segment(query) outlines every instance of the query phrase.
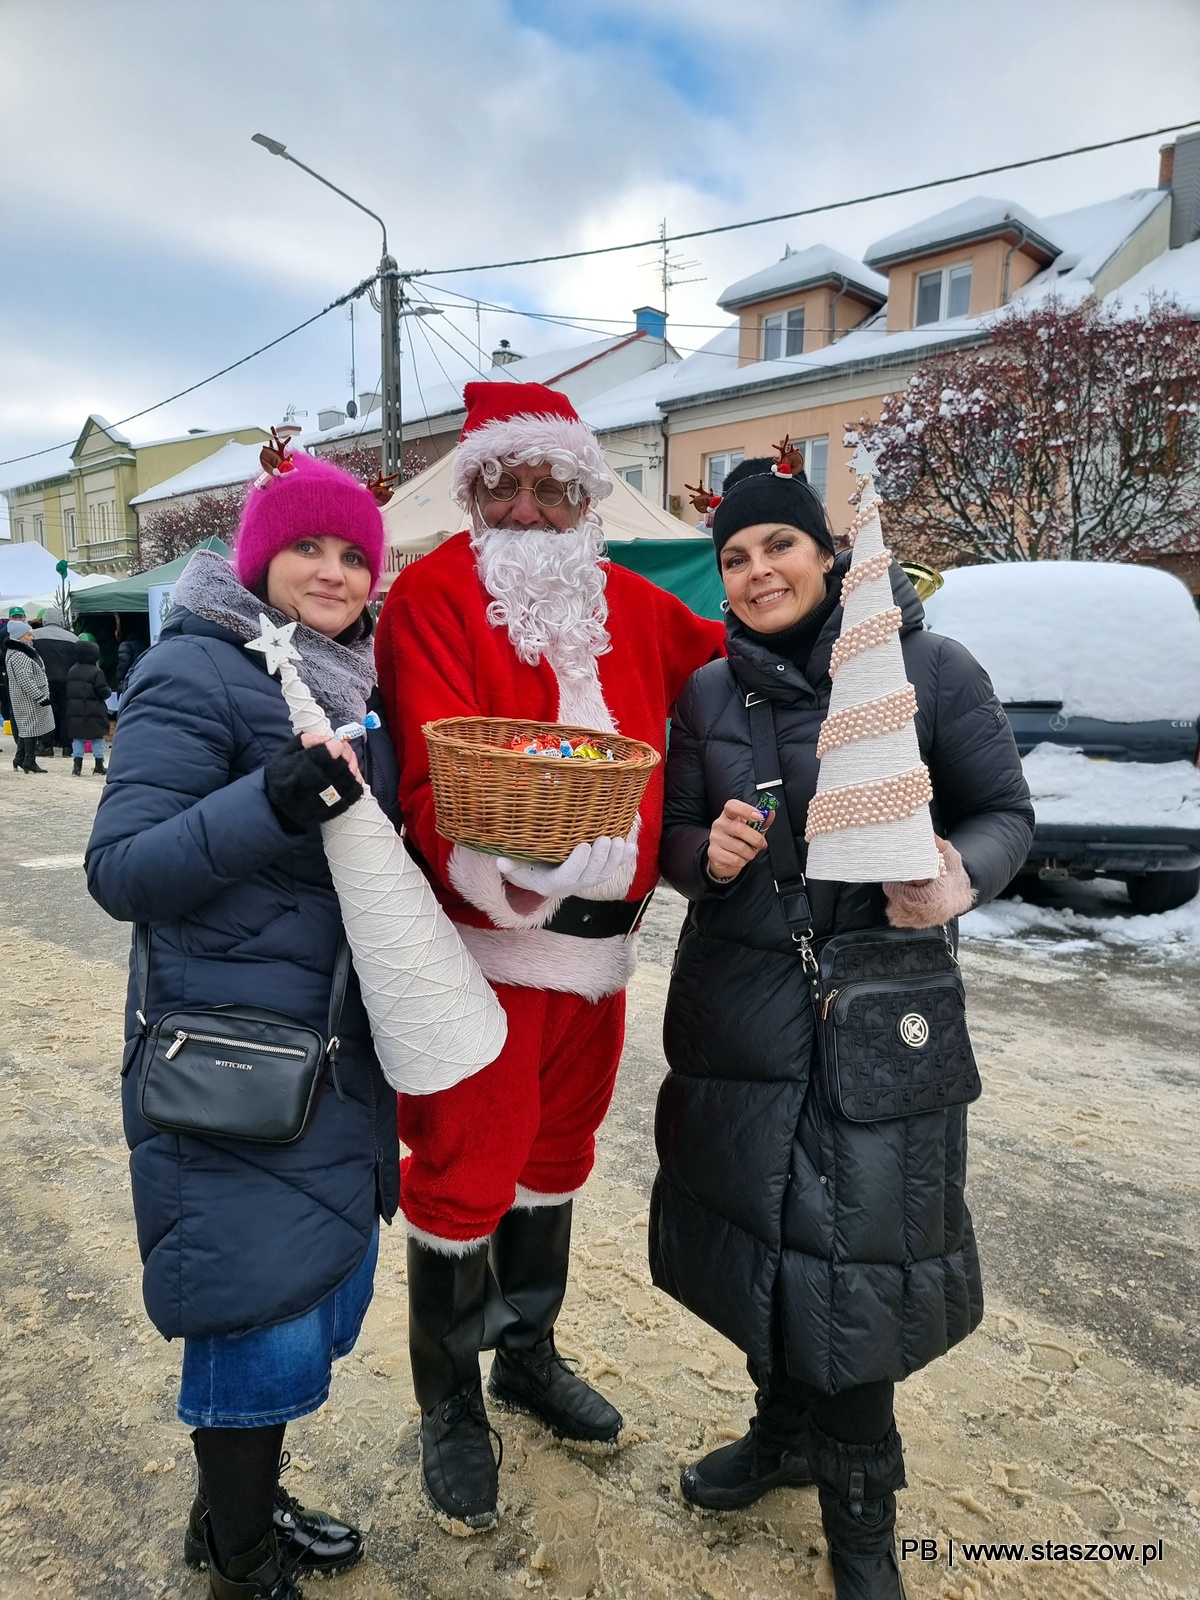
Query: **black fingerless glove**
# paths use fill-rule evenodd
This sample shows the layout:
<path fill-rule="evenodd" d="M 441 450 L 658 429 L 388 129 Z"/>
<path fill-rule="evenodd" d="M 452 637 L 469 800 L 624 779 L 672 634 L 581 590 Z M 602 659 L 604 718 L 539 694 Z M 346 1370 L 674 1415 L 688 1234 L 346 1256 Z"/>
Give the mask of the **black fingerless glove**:
<path fill-rule="evenodd" d="M 343 813 L 362 796 L 362 786 L 345 760 L 331 756 L 325 746 L 302 747 L 298 737 L 268 762 L 264 770 L 264 785 L 267 799 L 287 832 L 297 834 Z"/>

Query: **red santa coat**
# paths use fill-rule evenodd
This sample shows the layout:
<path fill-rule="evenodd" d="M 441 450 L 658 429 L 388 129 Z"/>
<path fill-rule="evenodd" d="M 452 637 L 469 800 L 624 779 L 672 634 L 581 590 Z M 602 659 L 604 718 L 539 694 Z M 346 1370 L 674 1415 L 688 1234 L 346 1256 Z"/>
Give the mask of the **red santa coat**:
<path fill-rule="evenodd" d="M 698 617 L 674 596 L 616 564 L 607 568 L 608 627 L 612 649 L 599 658 L 593 682 L 561 681 L 546 660 L 533 667 L 519 660 L 505 628 L 492 625 L 485 615 L 490 599 L 478 575 L 469 535 L 463 532 L 403 571 L 392 586 L 380 617 L 376 645 L 379 682 L 400 761 L 400 802 L 406 828 L 446 909 L 487 977 L 497 983 L 562 991 L 595 1000 L 624 988 L 634 967 L 634 942 L 621 939 L 584 939 L 543 929 L 560 902 L 509 894 L 492 857 L 452 845 L 437 833 L 426 748 L 422 724 L 448 716 L 485 715 L 571 723 L 617 731 L 646 742 L 664 754 L 668 713 L 692 672 L 724 651 L 724 625 Z M 584 898 L 641 901 L 657 884 L 664 772 L 660 763 L 649 781 L 640 809 L 637 857 L 632 872 L 584 892 Z"/>

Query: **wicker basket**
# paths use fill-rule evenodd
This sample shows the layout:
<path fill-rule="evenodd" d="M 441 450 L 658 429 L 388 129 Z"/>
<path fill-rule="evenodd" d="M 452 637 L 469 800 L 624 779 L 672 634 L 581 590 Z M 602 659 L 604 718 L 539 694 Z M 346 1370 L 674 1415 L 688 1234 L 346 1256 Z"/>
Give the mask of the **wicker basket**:
<path fill-rule="evenodd" d="M 428 750 L 438 834 L 479 851 L 556 864 L 563 862 L 577 845 L 603 836 L 624 837 L 631 832 L 648 779 L 661 758 L 650 744 L 581 727 L 503 718 L 461 717 L 426 723 L 423 728 Z M 533 756 L 507 748 L 514 738 L 524 740 L 540 736 L 585 737 L 599 749 L 613 754 L 614 760 L 594 761 Z"/>

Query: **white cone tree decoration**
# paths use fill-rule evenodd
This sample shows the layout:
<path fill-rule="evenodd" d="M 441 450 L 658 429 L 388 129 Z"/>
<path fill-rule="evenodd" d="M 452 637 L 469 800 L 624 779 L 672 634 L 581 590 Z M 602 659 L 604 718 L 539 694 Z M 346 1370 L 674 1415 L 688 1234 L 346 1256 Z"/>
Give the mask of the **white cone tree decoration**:
<path fill-rule="evenodd" d="M 501 1004 L 435 898 L 432 889 L 368 789 L 350 809 L 321 826 L 322 835 L 380 1065 L 391 1087 L 410 1094 L 429 1094 L 450 1087 L 495 1060 L 505 1043 L 507 1023 Z M 329 720 L 291 663 L 300 657 L 290 642 L 294 624 L 280 629 L 261 616 L 262 636 L 246 646 L 264 654 L 269 672 L 278 670 L 294 733 L 334 737 Z"/>
<path fill-rule="evenodd" d="M 853 465 L 860 491 L 859 509 L 852 525 L 853 559 L 842 588 L 843 621 L 831 662 L 833 684 L 829 709 L 817 743 L 820 766 L 817 791 L 807 813 L 807 876 L 820 880 L 859 882 L 927 880 L 938 876 L 942 866 L 928 807 L 932 792 L 928 771 L 921 760 L 914 724 L 916 693 L 906 677 L 899 635 L 901 616 L 893 598 L 889 574 L 892 558 L 884 544 L 870 454 L 860 448 Z"/>

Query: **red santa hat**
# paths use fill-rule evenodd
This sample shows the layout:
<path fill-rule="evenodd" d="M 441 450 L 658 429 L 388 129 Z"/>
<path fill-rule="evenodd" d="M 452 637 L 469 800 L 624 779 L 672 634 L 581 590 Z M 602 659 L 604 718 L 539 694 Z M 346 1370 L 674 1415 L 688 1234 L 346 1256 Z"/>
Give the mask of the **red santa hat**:
<path fill-rule="evenodd" d="M 566 395 L 539 384 L 510 382 L 475 382 L 467 384 L 464 392 L 467 414 L 453 467 L 452 494 L 461 506 L 468 507 L 479 474 L 494 481 L 501 468 L 546 462 L 553 476 L 563 482 L 578 481 L 587 499 L 596 501 L 611 493 L 612 485 L 596 435 L 581 419 Z"/>

